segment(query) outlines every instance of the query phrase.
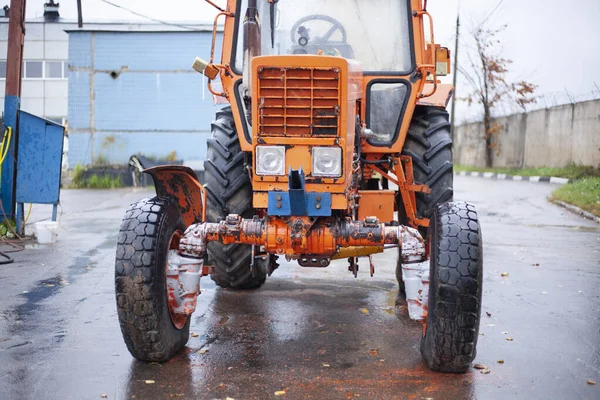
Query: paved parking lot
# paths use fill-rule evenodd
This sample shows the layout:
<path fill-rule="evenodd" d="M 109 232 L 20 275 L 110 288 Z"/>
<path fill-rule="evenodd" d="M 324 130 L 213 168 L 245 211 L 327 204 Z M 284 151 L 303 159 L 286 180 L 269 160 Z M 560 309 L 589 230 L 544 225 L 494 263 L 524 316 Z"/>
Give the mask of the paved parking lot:
<path fill-rule="evenodd" d="M 484 280 L 483 313 L 476 362 L 489 366 L 489 375 L 472 370 L 462 376 L 430 372 L 422 363 L 418 347 L 421 325 L 410 320 L 404 305 L 398 302 L 394 270 L 397 255 L 392 250 L 376 258 L 376 277 L 370 279 L 366 262 L 355 280 L 342 262 L 323 270 L 302 269 L 294 263 L 284 263 L 259 291 L 242 293 L 217 289 L 208 277 L 201 281 L 203 292 L 190 329 L 193 333 L 186 350 L 165 365 L 136 362 L 125 349 L 117 320 L 113 285 L 114 251 L 120 219 L 129 203 L 153 193 L 129 189 L 109 191 L 63 190 L 60 237 L 56 245 L 29 249 L 14 254 L 15 264 L 0 266 L 0 399 L 100 399 L 104 393 L 110 399 L 167 399 L 171 398 L 244 399 L 286 398 L 343 399 L 415 399 L 600 398 L 600 386 L 586 383 L 588 379 L 600 382 L 600 227 L 547 202 L 554 185 L 457 177 L 456 199 L 471 201 L 478 206 L 484 237 Z M 34 207 L 33 220 L 50 216 L 49 208 Z"/>

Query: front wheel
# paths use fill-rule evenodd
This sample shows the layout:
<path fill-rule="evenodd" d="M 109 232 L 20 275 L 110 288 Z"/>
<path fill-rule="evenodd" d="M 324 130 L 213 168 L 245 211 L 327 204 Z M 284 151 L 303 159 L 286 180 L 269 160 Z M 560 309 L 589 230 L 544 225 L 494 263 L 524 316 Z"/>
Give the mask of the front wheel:
<path fill-rule="evenodd" d="M 123 337 L 129 351 L 136 359 L 153 362 L 163 362 L 169 359 L 185 346 L 189 338 L 190 318 L 183 315 L 171 312 L 167 291 L 167 274 L 169 250 L 178 248 L 179 240 L 186 227 L 180 212 L 175 203 L 169 199 L 156 198 L 144 199 L 130 206 L 124 217 L 118 239 L 116 257 L 115 280 L 117 311 Z"/>
<path fill-rule="evenodd" d="M 476 355 L 476 346 L 478 337 L 481 309 L 483 267 L 482 262 L 482 239 L 476 211 L 473 205 L 461 202 L 438 204 L 431 218 L 430 237 L 430 278 L 428 312 L 424 335 L 421 340 L 421 353 L 426 363 L 431 369 L 442 372 L 465 373 Z"/>

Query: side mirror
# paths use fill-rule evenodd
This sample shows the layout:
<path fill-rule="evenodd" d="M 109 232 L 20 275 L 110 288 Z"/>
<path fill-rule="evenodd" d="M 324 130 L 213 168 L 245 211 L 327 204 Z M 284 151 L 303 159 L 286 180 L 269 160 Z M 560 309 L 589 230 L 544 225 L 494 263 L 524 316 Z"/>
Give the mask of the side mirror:
<path fill-rule="evenodd" d="M 198 72 L 207 76 L 210 80 L 214 80 L 217 76 L 219 72 L 219 68 L 213 64 L 210 63 L 198 57 L 196 57 L 193 63 L 192 68 Z"/>
<path fill-rule="evenodd" d="M 439 45 L 436 45 L 436 76 L 445 76 L 449 75 L 451 71 L 450 50 L 444 47 L 439 47 Z"/>

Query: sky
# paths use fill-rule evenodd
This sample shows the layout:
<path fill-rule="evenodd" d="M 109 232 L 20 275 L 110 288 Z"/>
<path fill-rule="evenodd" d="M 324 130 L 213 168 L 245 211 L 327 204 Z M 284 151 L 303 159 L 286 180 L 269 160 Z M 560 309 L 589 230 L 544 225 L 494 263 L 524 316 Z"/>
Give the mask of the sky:
<path fill-rule="evenodd" d="M 461 29 L 459 55 L 459 64 L 467 63 L 466 53 L 471 50 L 470 32 L 483 20 L 490 29 L 508 25 L 499 38 L 501 42 L 499 49 L 503 57 L 513 61 L 510 67 L 510 79 L 516 81 L 525 80 L 538 85 L 537 93 L 540 97 L 537 107 L 551 106 L 561 103 L 600 97 L 600 28 L 600 0 L 580 0 L 573 2 L 563 0 L 428 0 L 428 10 L 433 16 L 436 42 L 452 49 L 454 55 L 455 24 L 460 1 Z M 206 22 L 213 20 L 214 8 L 201 0 L 108 0 L 111 2 L 150 17 L 167 21 Z M 145 19 L 99 0 L 82 0 L 84 21 L 111 20 L 143 21 Z M 62 17 L 72 19 L 77 17 L 76 0 L 60 0 L 60 12 Z M 44 0 L 27 0 L 27 18 L 42 16 Z M 457 108 L 459 121 L 473 119 L 479 110 L 460 104 Z M 457 89 L 458 97 L 465 97 L 470 90 L 464 78 L 459 75 Z M 226 0 L 214 0 L 218 4 L 224 5 Z M 444 81 L 452 81 L 450 76 Z M 503 110 L 506 114 L 512 110 Z"/>

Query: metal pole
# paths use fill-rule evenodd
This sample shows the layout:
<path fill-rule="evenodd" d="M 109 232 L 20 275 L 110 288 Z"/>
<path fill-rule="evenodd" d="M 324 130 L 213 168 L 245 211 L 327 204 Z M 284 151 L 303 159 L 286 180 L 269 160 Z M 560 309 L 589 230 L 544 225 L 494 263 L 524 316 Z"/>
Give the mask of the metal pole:
<path fill-rule="evenodd" d="M 460 2 L 458 12 L 456 24 L 455 52 L 454 57 L 454 64 L 453 71 L 454 73 L 453 78 L 453 82 L 454 92 L 452 100 L 451 121 L 451 135 L 454 139 L 455 121 L 455 116 L 456 96 L 457 92 L 456 85 L 457 87 L 458 67 L 459 41 L 460 27 Z"/>
<path fill-rule="evenodd" d="M 12 128 L 12 137 L 10 142 L 5 145 L 10 147 L 2 166 L 2 173 L 0 191 L 2 207 L 7 218 L 12 218 L 15 213 L 15 193 L 18 134 L 18 115 L 20 107 L 21 84 L 23 57 L 23 51 L 25 31 L 25 18 L 26 0 L 11 0 L 8 33 L 8 50 L 6 58 L 6 92 L 4 108 L 4 125 Z"/>
<path fill-rule="evenodd" d="M 80 28 L 84 27 L 83 26 L 82 9 L 81 0 L 77 0 L 78 19 L 78 27 Z"/>

